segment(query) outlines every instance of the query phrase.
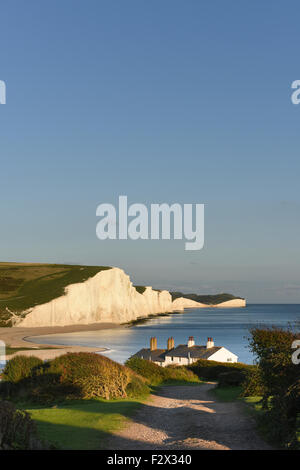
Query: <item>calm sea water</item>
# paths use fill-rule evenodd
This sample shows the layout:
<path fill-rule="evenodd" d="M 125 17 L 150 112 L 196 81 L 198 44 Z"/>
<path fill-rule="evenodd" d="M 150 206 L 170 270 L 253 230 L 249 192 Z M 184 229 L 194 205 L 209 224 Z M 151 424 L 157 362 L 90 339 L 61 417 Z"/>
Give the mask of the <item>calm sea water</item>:
<path fill-rule="evenodd" d="M 223 346 L 239 356 L 238 361 L 251 364 L 254 358 L 248 348 L 249 327 L 260 325 L 287 327 L 289 323 L 293 324 L 300 321 L 300 305 L 282 304 L 278 305 L 272 304 L 250 304 L 246 308 L 222 309 L 193 309 L 187 310 L 183 313 L 175 313 L 149 319 L 145 323 L 130 327 L 125 327 L 100 331 L 81 332 L 34 337 L 29 339 L 34 342 L 44 344 L 71 345 L 77 345 L 95 347 L 103 347 L 109 349 L 104 353 L 109 357 L 122 363 L 135 352 L 144 347 L 149 347 L 150 336 L 156 336 L 158 340 L 158 347 L 165 348 L 168 337 L 173 336 L 176 344 L 186 344 L 189 336 L 194 336 L 196 344 L 205 344 L 208 336 L 213 337 L 216 346 Z"/>

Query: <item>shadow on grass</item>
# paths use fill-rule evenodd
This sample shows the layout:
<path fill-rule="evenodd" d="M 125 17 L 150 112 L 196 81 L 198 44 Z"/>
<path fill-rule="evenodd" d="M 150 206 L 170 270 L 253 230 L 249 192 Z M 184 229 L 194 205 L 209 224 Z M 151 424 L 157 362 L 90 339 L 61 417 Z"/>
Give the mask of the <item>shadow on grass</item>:
<path fill-rule="evenodd" d="M 133 414 L 143 405 L 142 401 L 128 400 L 112 400 L 108 401 L 107 400 L 78 400 L 63 402 L 48 406 L 43 406 L 35 404 L 19 404 L 19 407 L 27 410 L 35 421 L 37 425 L 40 437 L 53 444 L 59 449 L 100 449 L 102 444 L 115 430 L 120 429 Z"/>

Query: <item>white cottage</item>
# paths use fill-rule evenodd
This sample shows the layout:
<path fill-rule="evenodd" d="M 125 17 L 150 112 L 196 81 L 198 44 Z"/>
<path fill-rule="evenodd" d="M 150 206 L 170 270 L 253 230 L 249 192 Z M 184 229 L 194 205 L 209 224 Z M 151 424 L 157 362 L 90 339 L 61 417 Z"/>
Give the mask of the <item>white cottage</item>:
<path fill-rule="evenodd" d="M 220 362 L 233 363 L 237 362 L 238 356 L 234 354 L 224 347 L 222 346 L 215 346 L 212 338 L 210 336 L 207 340 L 206 346 L 199 345 L 195 345 L 194 337 L 190 336 L 187 344 L 182 344 L 175 347 L 174 338 L 169 338 L 167 344 L 167 349 L 157 349 L 157 339 L 154 337 L 150 339 L 150 348 L 144 348 L 137 352 L 133 357 L 137 357 L 151 361 L 161 366 L 174 365 L 188 365 L 193 363 L 200 359 L 212 360 Z"/>

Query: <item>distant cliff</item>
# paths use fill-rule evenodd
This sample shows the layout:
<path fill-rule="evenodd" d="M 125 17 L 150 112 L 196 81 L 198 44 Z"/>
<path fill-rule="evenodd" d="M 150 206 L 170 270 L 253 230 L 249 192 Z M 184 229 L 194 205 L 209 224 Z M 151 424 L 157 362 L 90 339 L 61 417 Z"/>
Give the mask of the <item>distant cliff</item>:
<path fill-rule="evenodd" d="M 108 270 L 102 271 L 84 282 L 70 285 L 66 287 L 65 294 L 47 303 L 33 307 L 25 312 L 24 319 L 17 318 L 15 325 L 25 327 L 69 325 L 74 324 L 88 324 L 102 322 L 124 323 L 154 314 L 172 312 L 172 297 L 168 291 L 156 291 L 147 286 L 142 294 L 137 291 L 130 280 L 129 276 L 122 270 L 118 268 L 112 268 Z"/>
<path fill-rule="evenodd" d="M 223 307 L 237 307 L 245 305 L 245 300 L 233 298 L 215 305 L 197 301 L 202 296 L 196 296 L 197 300 L 189 298 L 185 294 L 175 295 L 165 290 L 156 290 L 148 286 L 134 286 L 129 277 L 123 270 L 118 268 L 57 265 L 29 265 L 6 263 L 0 263 L 0 288 L 3 283 L 0 298 L 0 314 L 1 326 L 33 327 L 50 326 L 59 326 L 108 322 L 119 324 L 133 321 L 152 315 L 177 311 L 181 311 L 188 308 Z"/>
<path fill-rule="evenodd" d="M 202 295 L 191 293 L 193 294 L 186 294 L 179 292 L 171 292 L 172 298 L 174 300 L 178 298 L 184 298 L 207 305 L 216 306 L 245 306 L 246 304 L 245 299 L 227 293 L 223 293 L 212 295 Z"/>

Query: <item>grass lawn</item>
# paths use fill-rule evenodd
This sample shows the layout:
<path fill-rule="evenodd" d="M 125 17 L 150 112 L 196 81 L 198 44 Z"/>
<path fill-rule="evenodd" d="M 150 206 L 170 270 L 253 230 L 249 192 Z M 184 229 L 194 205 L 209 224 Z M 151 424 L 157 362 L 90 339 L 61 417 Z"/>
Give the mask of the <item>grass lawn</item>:
<path fill-rule="evenodd" d="M 211 392 L 219 401 L 226 402 L 231 402 L 236 400 L 239 399 L 242 389 L 242 387 L 236 387 L 218 387 L 214 388 Z"/>
<path fill-rule="evenodd" d="M 147 401 L 148 394 L 139 398 L 131 399 L 106 400 L 102 399 L 84 400 L 75 400 L 48 406 L 44 406 L 20 404 L 16 407 L 24 409 L 29 412 L 32 418 L 37 424 L 39 436 L 59 449 L 83 449 L 90 450 L 103 448 L 106 439 L 113 432 L 123 427 L 135 411 Z M 166 382 L 156 387 L 152 386 L 152 393 L 157 392 L 160 386 L 167 385 L 188 385 L 192 386 L 201 384 L 201 381 L 193 382 L 174 381 Z"/>
<path fill-rule="evenodd" d="M 114 431 L 120 428 L 125 424 L 127 419 L 141 406 L 145 399 L 128 399 L 112 400 L 108 401 L 100 399 L 88 400 L 78 400 L 48 407 L 32 405 L 23 405 L 22 408 L 27 410 L 35 421 L 37 425 L 39 434 L 41 438 L 53 444 L 60 449 L 84 449 L 88 450 L 93 449 L 100 449 L 104 443 L 106 438 Z"/>

